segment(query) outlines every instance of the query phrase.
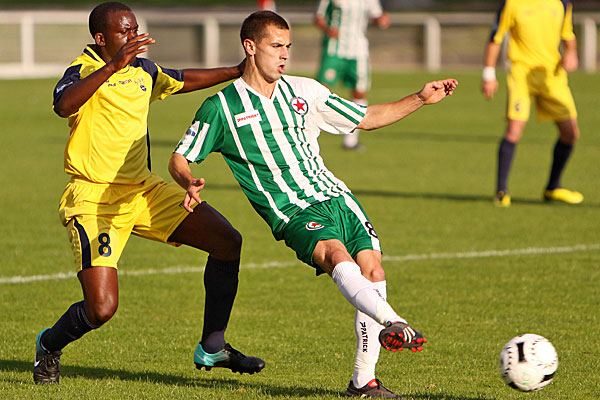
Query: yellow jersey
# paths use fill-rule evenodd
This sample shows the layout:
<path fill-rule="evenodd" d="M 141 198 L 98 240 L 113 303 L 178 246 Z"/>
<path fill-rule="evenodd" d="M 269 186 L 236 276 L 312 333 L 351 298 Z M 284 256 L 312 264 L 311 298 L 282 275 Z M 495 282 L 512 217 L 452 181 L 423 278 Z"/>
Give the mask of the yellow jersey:
<path fill-rule="evenodd" d="M 548 69 L 555 69 L 562 59 L 559 51 L 561 40 L 570 40 L 575 38 L 572 20 L 572 0 L 504 0 L 498 12 L 497 19 L 492 31 L 490 41 L 501 44 L 506 33 L 510 33 L 509 49 L 508 56 L 512 63 L 518 63 L 533 67 L 543 66 Z"/>
<path fill-rule="evenodd" d="M 67 174 L 96 183 L 139 184 L 150 177 L 149 140 L 147 126 L 147 116 L 150 103 L 180 90 L 183 86 L 183 71 L 163 68 L 148 59 L 136 58 L 132 64 L 112 75 L 67 121 L 71 130 L 64 156 L 64 167 Z M 84 49 L 83 54 L 73 61 L 54 89 L 54 105 L 58 101 L 65 88 L 81 79 L 85 78 L 106 64 L 89 46 Z"/>

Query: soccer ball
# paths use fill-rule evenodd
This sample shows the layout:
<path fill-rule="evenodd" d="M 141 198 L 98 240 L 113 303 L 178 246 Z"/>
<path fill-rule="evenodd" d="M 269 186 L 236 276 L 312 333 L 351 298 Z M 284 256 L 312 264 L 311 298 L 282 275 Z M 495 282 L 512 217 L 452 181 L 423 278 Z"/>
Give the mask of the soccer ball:
<path fill-rule="evenodd" d="M 513 388 L 522 391 L 533 391 L 542 389 L 550 383 L 558 366 L 558 359 L 556 351 L 550 341 L 540 335 L 532 334 L 523 334 L 512 339 L 505 345 L 500 354 L 500 361 L 499 365 L 501 376 L 506 383 Z"/>

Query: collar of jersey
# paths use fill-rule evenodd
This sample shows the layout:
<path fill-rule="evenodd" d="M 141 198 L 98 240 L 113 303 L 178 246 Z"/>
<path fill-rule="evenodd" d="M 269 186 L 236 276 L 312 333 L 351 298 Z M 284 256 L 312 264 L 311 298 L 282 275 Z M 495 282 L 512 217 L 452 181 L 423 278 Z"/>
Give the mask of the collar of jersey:
<path fill-rule="evenodd" d="M 103 67 L 106 64 L 102 58 L 92 49 L 91 45 L 87 45 L 83 52 L 84 55 L 90 60 L 92 64 L 96 66 L 98 69 Z M 129 65 L 117 72 L 117 74 L 120 74 L 125 73 L 129 71 L 131 67 L 131 65 Z"/>
<path fill-rule="evenodd" d="M 258 92 L 240 77 L 239 79 L 238 79 L 245 88 L 255 94 L 255 95 L 272 102 L 275 100 L 276 94 L 277 89 L 278 91 L 279 86 L 281 83 L 281 79 L 278 79 L 271 98 L 269 98 Z"/>

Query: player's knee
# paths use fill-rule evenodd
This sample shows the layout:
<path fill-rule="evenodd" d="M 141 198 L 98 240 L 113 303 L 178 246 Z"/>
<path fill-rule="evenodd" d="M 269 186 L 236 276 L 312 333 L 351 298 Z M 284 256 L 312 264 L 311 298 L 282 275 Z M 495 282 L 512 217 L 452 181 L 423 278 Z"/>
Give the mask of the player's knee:
<path fill-rule="evenodd" d="M 378 265 L 370 268 L 368 267 L 361 267 L 361 272 L 363 276 L 367 279 L 372 282 L 377 282 L 384 281 L 385 279 L 385 272 L 382 266 Z"/>
<path fill-rule="evenodd" d="M 229 245 L 230 249 L 228 249 L 232 252 L 241 252 L 242 242 L 242 236 L 240 232 L 235 229 L 235 228 L 232 227 L 227 231 L 226 236 L 226 240 Z"/>
<path fill-rule="evenodd" d="M 99 326 L 109 321 L 116 312 L 118 307 L 118 300 L 110 297 L 97 302 L 86 309 L 86 315 L 90 323 Z"/>
<path fill-rule="evenodd" d="M 220 259 L 234 259 L 239 258 L 241 252 L 242 242 L 242 234 L 230 225 L 224 229 L 220 230 L 217 239 L 216 244 L 210 253 L 214 257 Z"/>
<path fill-rule="evenodd" d="M 522 136 L 522 131 L 508 130 L 505 135 L 505 139 L 508 141 L 512 143 L 518 143 L 520 140 Z"/>

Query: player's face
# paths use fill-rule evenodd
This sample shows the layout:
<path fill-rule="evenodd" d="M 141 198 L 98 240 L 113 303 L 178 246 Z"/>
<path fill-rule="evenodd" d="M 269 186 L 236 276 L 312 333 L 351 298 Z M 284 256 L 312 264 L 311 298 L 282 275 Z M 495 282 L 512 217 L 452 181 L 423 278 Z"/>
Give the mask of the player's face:
<path fill-rule="evenodd" d="M 121 47 L 130 40 L 138 35 L 138 31 L 139 27 L 134 14 L 130 11 L 116 11 L 108 14 L 107 27 L 104 33 L 104 46 L 107 53 L 112 59 L 115 56 Z"/>
<path fill-rule="evenodd" d="M 266 35 L 256 44 L 255 63 L 259 71 L 268 83 L 272 83 L 279 79 L 285 71 L 287 60 L 289 59 L 291 43 L 290 38 L 290 31 L 286 29 L 281 29 L 271 25 L 266 28 Z"/>

